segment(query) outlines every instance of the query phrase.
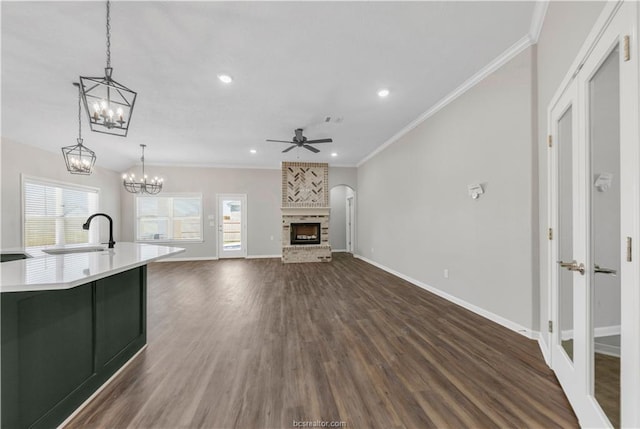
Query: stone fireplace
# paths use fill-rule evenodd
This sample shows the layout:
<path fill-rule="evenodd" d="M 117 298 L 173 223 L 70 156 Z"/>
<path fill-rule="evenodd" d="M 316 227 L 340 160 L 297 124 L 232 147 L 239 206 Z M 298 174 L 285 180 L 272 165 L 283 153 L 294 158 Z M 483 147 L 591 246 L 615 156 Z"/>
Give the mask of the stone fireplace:
<path fill-rule="evenodd" d="M 328 164 L 324 163 L 282 162 L 282 262 L 287 263 L 310 262 L 331 262 L 331 248 L 329 244 L 329 215 L 330 217 L 328 182 Z"/>

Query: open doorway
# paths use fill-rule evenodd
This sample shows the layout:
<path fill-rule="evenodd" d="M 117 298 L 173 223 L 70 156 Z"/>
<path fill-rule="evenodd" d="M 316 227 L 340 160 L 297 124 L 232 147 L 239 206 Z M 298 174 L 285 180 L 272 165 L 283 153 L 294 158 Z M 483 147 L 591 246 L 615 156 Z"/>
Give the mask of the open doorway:
<path fill-rule="evenodd" d="M 337 185 L 330 189 L 330 199 L 329 203 L 331 208 L 330 227 L 329 241 L 333 252 L 345 252 L 354 253 L 355 249 L 355 215 L 356 207 L 355 192 L 349 185 Z"/>

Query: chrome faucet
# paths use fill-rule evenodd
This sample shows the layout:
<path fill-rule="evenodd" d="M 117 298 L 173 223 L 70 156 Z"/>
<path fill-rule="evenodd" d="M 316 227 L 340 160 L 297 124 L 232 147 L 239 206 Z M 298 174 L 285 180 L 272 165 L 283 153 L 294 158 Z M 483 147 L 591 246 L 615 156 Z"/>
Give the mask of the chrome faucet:
<path fill-rule="evenodd" d="M 92 215 L 87 219 L 87 221 L 81 227 L 85 230 L 89 230 L 90 224 L 93 218 L 97 216 L 102 216 L 106 217 L 109 221 L 109 237 L 108 248 L 114 248 L 115 242 L 113 236 L 113 222 L 112 218 L 108 215 L 104 213 L 97 213 Z"/>

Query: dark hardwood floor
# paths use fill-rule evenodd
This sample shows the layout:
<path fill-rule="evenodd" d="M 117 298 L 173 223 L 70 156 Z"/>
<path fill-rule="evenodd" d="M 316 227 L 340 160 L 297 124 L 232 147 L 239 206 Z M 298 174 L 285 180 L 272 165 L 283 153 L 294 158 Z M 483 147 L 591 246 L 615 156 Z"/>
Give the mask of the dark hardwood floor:
<path fill-rule="evenodd" d="M 342 421 L 349 428 L 491 428 L 500 427 L 535 428 L 578 427 L 578 422 L 553 374 L 545 364 L 536 343 L 374 267 L 347 254 L 334 254 L 333 263 L 283 265 L 279 260 L 229 260 L 198 262 L 155 263 L 148 267 L 148 348 L 77 416 L 67 427 L 220 428 L 292 428 L 294 421 Z"/>

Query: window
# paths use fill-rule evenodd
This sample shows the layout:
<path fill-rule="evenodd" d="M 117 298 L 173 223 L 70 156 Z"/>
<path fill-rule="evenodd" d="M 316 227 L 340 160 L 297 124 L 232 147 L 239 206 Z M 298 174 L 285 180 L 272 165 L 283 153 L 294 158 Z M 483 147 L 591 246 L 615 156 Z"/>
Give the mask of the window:
<path fill-rule="evenodd" d="M 98 241 L 98 227 L 92 224 L 89 231 L 83 230 L 82 226 L 89 216 L 98 211 L 98 189 L 33 178 L 23 177 L 23 242 L 25 247 L 51 245 L 94 243 Z"/>
<path fill-rule="evenodd" d="M 159 196 L 136 196 L 136 241 L 202 241 L 202 195 L 167 195 Z"/>

